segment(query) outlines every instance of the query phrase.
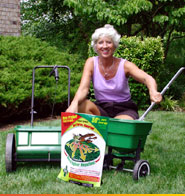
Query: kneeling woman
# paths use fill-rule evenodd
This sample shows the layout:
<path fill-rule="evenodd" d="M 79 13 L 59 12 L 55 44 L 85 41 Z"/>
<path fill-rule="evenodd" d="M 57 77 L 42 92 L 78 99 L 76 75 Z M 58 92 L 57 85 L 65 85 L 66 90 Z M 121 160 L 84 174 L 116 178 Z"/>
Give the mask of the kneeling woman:
<path fill-rule="evenodd" d="M 162 96 L 157 90 L 157 85 L 155 79 L 140 69 L 133 63 L 121 58 L 117 58 L 113 56 L 115 49 L 119 46 L 120 36 L 114 28 L 110 25 L 105 25 L 105 26 L 96 30 L 92 36 L 92 46 L 94 50 L 98 55 L 98 56 L 87 58 L 84 68 L 83 73 L 79 87 L 71 104 L 66 111 L 75 113 L 77 112 L 105 116 L 116 118 L 127 119 L 131 120 L 139 118 L 137 106 L 131 99 L 130 91 L 128 83 L 128 77 L 132 77 L 136 80 L 146 85 L 149 91 L 150 98 L 152 102 L 158 103 L 162 100 Z M 95 94 L 96 101 L 92 102 L 86 99 L 88 94 L 91 80 L 92 80 Z"/>

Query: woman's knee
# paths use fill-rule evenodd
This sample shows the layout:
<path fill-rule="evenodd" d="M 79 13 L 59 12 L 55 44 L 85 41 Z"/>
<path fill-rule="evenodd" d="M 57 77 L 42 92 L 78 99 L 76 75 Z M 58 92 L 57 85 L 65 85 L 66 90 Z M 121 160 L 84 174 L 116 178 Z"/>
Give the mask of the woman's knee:
<path fill-rule="evenodd" d="M 114 118 L 129 120 L 134 120 L 133 117 L 132 117 L 128 115 L 119 115 Z"/>
<path fill-rule="evenodd" d="M 96 115 L 100 115 L 100 112 L 98 108 L 92 101 L 88 100 L 84 100 L 79 106 L 79 112 L 82 113 L 92 114 Z"/>

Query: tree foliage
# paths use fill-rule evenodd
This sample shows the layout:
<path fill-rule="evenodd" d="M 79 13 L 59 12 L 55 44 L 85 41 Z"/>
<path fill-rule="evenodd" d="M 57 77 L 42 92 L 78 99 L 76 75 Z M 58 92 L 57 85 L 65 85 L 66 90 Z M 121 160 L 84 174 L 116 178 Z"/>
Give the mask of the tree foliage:
<path fill-rule="evenodd" d="M 184 0 L 131 0 L 101 0 L 103 1 L 95 0 L 29 0 L 26 2 L 22 3 L 22 20 L 28 22 L 23 25 L 23 31 L 44 38 L 50 34 L 51 39 L 54 33 L 56 39 L 58 37 L 70 41 L 65 43 L 71 51 L 75 51 L 79 49 L 78 46 L 83 44 L 82 50 L 88 49 L 85 45 L 89 42 L 90 36 L 95 29 L 106 23 L 110 23 L 115 26 L 121 35 L 134 36 L 136 35 L 154 37 L 160 36 L 164 40 L 165 48 L 165 57 L 168 51 L 170 42 L 175 39 L 184 36 L 185 22 L 184 20 L 185 14 Z"/>
<path fill-rule="evenodd" d="M 46 41 L 55 46 L 56 46 L 62 50 L 71 53 L 79 53 L 83 55 L 87 55 L 87 51 L 90 34 L 87 30 L 89 26 L 86 22 L 85 24 L 80 17 L 73 14 L 73 10 L 63 4 L 63 0 L 30 0 L 21 3 L 21 11 L 22 31 L 23 35 L 30 35 L 38 37 L 42 40 Z"/>
<path fill-rule="evenodd" d="M 71 0 L 64 0 L 64 4 L 74 9 L 74 14 L 83 17 L 87 17 L 89 19 L 87 16 L 93 16 L 96 20 L 113 24 L 117 27 L 122 35 L 125 34 L 129 36 L 138 35 L 153 37 L 161 36 L 163 38 L 167 35 L 166 44 L 167 46 L 166 51 L 167 55 L 168 46 L 171 40 L 174 39 L 173 32 L 184 32 L 185 27 L 185 23 L 184 19 L 185 17 L 185 13 L 184 0 L 178 0 L 174 1 L 170 0 L 134 0 L 121 0 L 115 1 L 109 0 L 105 1 L 91 0 L 81 0 L 77 1 Z M 92 17 L 88 20 L 90 21 Z"/>

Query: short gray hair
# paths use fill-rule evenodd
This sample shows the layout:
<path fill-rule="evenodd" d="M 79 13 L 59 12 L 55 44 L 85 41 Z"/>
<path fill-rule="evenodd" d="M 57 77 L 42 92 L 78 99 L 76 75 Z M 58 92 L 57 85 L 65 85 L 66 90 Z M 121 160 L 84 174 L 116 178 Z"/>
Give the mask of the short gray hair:
<path fill-rule="evenodd" d="M 92 38 L 91 45 L 96 53 L 96 44 L 98 40 L 101 36 L 107 36 L 111 38 L 114 44 L 115 48 L 117 48 L 119 44 L 120 38 L 121 37 L 119 33 L 118 35 L 118 33 L 114 28 L 112 25 L 108 24 L 104 25 L 104 27 L 99 28 L 95 30 L 96 31 L 92 34 Z"/>

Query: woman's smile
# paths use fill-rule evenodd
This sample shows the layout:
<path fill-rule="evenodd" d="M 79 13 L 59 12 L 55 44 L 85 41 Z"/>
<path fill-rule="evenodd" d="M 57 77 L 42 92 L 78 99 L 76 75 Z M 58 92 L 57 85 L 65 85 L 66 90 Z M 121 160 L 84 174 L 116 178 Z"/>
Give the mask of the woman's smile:
<path fill-rule="evenodd" d="M 109 37 L 103 36 L 105 37 L 100 37 L 100 38 L 97 42 L 96 47 L 97 51 L 100 56 L 107 57 L 113 55 L 115 48 L 114 44 L 111 38 Z"/>

